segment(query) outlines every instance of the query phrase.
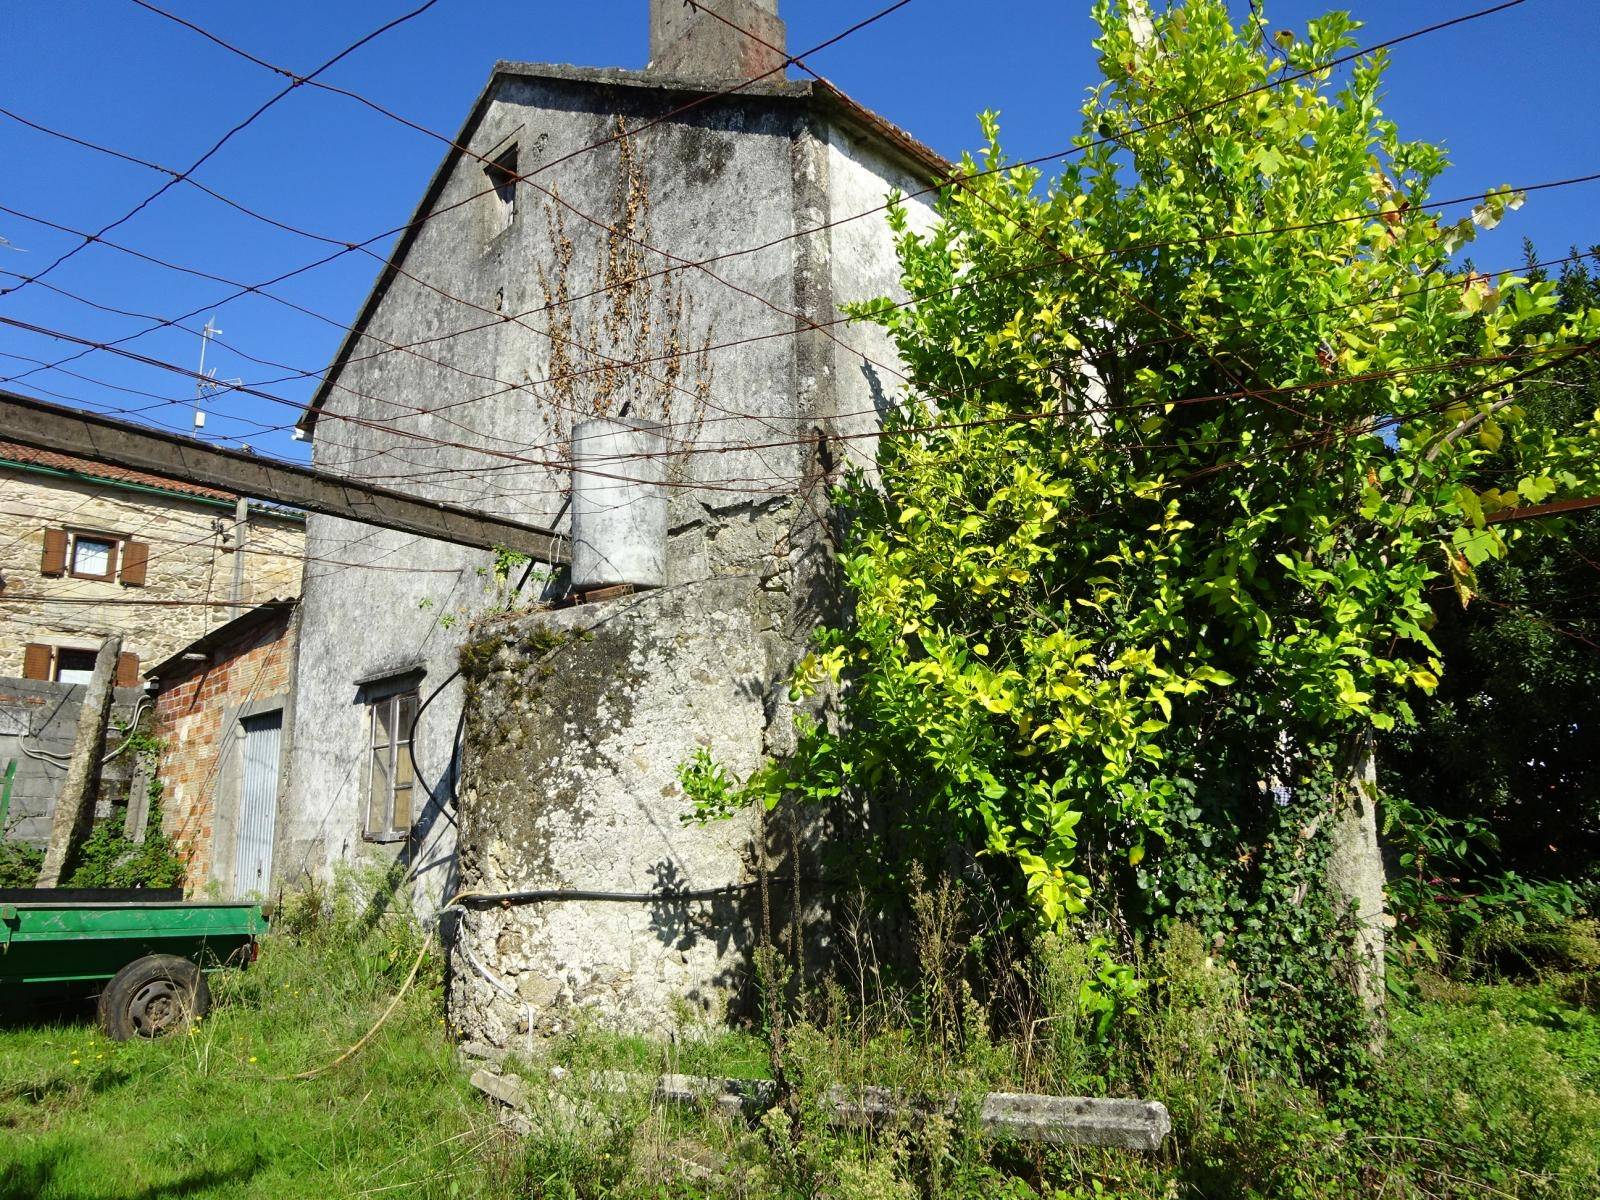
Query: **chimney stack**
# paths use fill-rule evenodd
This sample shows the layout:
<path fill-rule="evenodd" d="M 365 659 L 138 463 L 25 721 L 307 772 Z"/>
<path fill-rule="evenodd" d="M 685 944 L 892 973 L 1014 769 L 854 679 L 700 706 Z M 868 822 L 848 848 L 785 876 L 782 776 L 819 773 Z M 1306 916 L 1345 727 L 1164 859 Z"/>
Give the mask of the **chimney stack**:
<path fill-rule="evenodd" d="M 671 76 L 722 81 L 765 77 L 781 79 L 786 56 L 786 28 L 777 14 L 778 0 L 650 0 L 650 69 Z"/>

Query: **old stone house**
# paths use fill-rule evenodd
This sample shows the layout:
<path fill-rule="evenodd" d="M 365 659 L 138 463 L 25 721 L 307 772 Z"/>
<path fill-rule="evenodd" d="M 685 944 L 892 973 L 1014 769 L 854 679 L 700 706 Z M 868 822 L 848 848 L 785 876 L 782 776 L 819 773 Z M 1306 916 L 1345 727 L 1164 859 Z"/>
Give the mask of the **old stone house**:
<path fill-rule="evenodd" d="M 0 764 L 15 758 L 18 768 L 2 837 L 41 846 L 47 839 L 55 796 L 64 779 L 83 697 L 99 646 L 108 635 L 122 636 L 113 723 L 149 718 L 150 705 L 143 668 L 172 656 L 234 615 L 234 606 L 299 592 L 305 526 L 299 514 L 256 504 L 241 505 L 237 496 L 189 481 L 162 477 L 0 440 Z M 138 795 L 131 754 L 115 755 L 104 771 L 100 813 Z M 245 553 L 234 552 L 242 535 Z"/>
<path fill-rule="evenodd" d="M 619 496 L 647 475 L 665 499 L 664 569 L 655 586 L 576 605 L 564 571 L 316 516 L 309 519 L 289 784 L 275 871 L 324 873 L 343 860 L 404 861 L 426 916 L 463 890 L 474 894 L 450 923 L 452 1020 L 466 1037 L 501 1046 L 561 1025 L 572 1005 L 590 1006 L 622 1025 L 657 1026 L 683 1001 L 712 1013 L 737 1000 L 752 943 L 755 865 L 764 848 L 754 817 L 690 826 L 676 768 L 703 746 L 742 772 L 789 745 L 788 677 L 833 597 L 826 486 L 853 456 L 870 462 L 871 438 L 896 386 L 893 350 L 879 330 L 842 321 L 841 305 L 896 290 L 892 235 L 879 208 L 893 190 L 907 195 L 912 223 L 928 220 L 927 187 L 949 168 L 939 156 L 827 85 L 783 78 L 783 29 L 774 0 L 651 1 L 651 67 L 641 71 L 498 63 L 321 385 L 302 427 L 315 435 L 315 465 L 568 532 L 574 480 L 615 480 Z M 643 457 L 596 461 L 573 425 L 598 416 L 658 440 Z M 518 894 L 486 909 L 482 896 Z M 732 31 L 708 7 L 760 40 Z"/>
<path fill-rule="evenodd" d="M 139 686 L 143 666 L 160 660 L 234 615 L 229 606 L 298 594 L 304 529 L 300 514 L 252 504 L 240 523 L 238 498 L 217 489 L 0 441 L 0 676 L 86 683 L 100 642 L 113 633 L 123 636 L 124 655 L 117 681 L 120 686 Z M 246 544 L 236 590 L 235 548 L 242 531 Z"/>

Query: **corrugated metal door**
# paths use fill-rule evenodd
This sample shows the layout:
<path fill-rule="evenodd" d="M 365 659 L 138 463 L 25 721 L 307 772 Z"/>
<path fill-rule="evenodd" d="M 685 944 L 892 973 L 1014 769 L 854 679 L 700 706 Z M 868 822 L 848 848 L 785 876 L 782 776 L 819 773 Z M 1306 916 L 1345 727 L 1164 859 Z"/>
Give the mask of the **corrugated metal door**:
<path fill-rule="evenodd" d="M 281 711 L 244 719 L 242 724 L 244 732 L 242 789 L 237 827 L 234 890 L 237 896 L 266 895 L 271 881 L 271 862 L 276 819 L 282 715 Z"/>

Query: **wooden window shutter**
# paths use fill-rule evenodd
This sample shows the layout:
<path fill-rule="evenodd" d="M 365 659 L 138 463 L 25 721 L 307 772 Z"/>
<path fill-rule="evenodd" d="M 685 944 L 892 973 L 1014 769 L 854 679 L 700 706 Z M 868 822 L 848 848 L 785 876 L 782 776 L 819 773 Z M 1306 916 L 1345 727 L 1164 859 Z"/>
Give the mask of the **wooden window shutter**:
<path fill-rule="evenodd" d="M 145 586 L 150 546 L 146 543 L 130 541 L 122 544 L 122 554 L 119 579 L 122 584 L 128 586 Z"/>
<path fill-rule="evenodd" d="M 41 573 L 48 576 L 60 576 L 65 572 L 66 564 L 68 537 L 67 532 L 61 529 L 46 529 L 44 533 L 43 550 L 41 565 Z"/>
<path fill-rule="evenodd" d="M 45 680 L 50 677 L 51 671 L 52 648 L 48 644 L 30 643 L 25 646 L 23 676 L 27 679 Z"/>
<path fill-rule="evenodd" d="M 139 675 L 140 659 L 136 653 L 128 652 L 119 653 L 116 669 L 115 687 L 139 687 Z"/>

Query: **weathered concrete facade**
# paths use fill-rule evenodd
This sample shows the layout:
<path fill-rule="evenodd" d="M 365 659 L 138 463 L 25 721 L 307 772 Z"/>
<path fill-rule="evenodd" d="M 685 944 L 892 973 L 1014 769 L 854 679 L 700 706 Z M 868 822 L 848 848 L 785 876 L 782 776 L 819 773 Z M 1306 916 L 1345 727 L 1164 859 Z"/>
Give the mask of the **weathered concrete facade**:
<path fill-rule="evenodd" d="M 567 1028 L 573 1008 L 585 1007 L 631 1027 L 665 1026 L 682 1010 L 720 1017 L 742 983 L 759 918 L 759 897 L 749 888 L 705 896 L 752 880 L 755 828 L 748 818 L 685 826 L 687 807 L 674 770 L 703 746 L 741 775 L 758 766 L 768 730 L 770 689 L 792 659 L 792 645 L 779 631 L 789 620 L 787 597 L 748 573 L 730 573 L 597 605 L 577 606 L 491 630 L 468 649 L 469 704 L 460 811 L 460 870 L 464 885 L 485 893 L 549 890 L 610 894 L 610 899 L 562 899 L 465 910 L 456 926 L 452 1011 L 459 1029 L 478 1041 L 501 1047 Z"/>
<path fill-rule="evenodd" d="M 898 271 L 882 213 L 828 226 L 881 205 L 890 191 L 919 192 L 942 165 L 932 153 L 821 85 L 754 82 L 733 96 L 710 96 L 704 84 L 648 73 L 500 64 L 469 120 L 422 202 L 429 219 L 402 242 L 315 402 L 316 464 L 564 530 L 571 424 L 595 414 L 664 421 L 673 435 L 666 587 L 618 599 L 512 619 L 483 615 L 513 597 L 516 575 L 497 588 L 485 554 L 312 517 L 303 600 L 291 796 L 279 858 L 285 874 L 394 850 L 362 839 L 365 733 L 373 691 L 414 685 L 427 705 L 416 727 L 417 775 L 429 794 L 407 845 L 428 914 L 454 893 L 563 889 L 661 897 L 526 904 L 461 914 L 452 955 L 452 1017 L 463 1035 L 501 1045 L 563 1023 L 568 1007 L 589 1005 L 620 1024 L 650 1026 L 670 1021 L 673 997 L 714 1012 L 738 989 L 751 943 L 749 899 L 686 901 L 669 894 L 750 884 L 757 852 L 755 818 L 688 827 L 675 768 L 703 745 L 741 774 L 792 743 L 787 679 L 815 624 L 834 604 L 825 487 L 847 458 L 871 450 L 834 435 L 870 435 L 895 388 L 892 353 L 880 333 L 839 322 L 842 303 L 894 292 Z M 619 344 L 606 309 L 643 274 L 715 258 L 714 265 L 672 271 L 681 373 L 659 386 L 670 357 Z M 615 374 L 616 386 L 656 397 L 623 411 L 584 381 L 635 357 L 651 361 Z M 488 164 L 508 162 L 524 176 L 511 212 Z M 561 593 L 559 572 L 536 572 L 516 604 Z M 649 217 L 639 221 L 629 179 L 641 179 Z M 637 265 L 607 273 L 630 242 Z M 556 279 L 567 246 L 570 286 Z M 466 680 L 452 677 L 467 642 Z"/>
<path fill-rule="evenodd" d="M 15 758 L 18 765 L 9 808 L 0 840 L 22 842 L 42 848 L 48 840 L 57 792 L 66 776 L 86 690 L 86 685 L 0 677 L 0 764 Z M 108 816 L 115 806 L 126 802 L 134 773 L 133 756 L 125 752 L 112 758 L 102 769 L 95 817 Z M 107 729 L 108 749 L 117 750 L 119 728 L 136 720 L 148 728 L 149 702 L 141 688 L 117 688 Z"/>

